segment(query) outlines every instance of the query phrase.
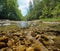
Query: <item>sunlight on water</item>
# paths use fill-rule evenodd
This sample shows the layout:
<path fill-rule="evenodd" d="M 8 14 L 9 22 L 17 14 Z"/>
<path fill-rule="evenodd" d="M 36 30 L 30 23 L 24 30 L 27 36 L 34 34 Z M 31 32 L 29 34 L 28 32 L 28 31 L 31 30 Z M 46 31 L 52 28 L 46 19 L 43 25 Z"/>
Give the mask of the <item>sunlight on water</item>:
<path fill-rule="evenodd" d="M 28 26 L 28 23 L 24 21 L 20 21 L 22 22 L 17 22 L 17 26 L 20 28 L 24 28 Z"/>

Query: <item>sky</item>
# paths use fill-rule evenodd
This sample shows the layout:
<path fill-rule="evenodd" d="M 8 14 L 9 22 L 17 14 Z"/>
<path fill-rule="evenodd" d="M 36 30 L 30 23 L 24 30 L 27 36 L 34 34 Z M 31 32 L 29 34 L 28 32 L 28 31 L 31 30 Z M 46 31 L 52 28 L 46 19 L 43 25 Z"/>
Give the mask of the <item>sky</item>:
<path fill-rule="evenodd" d="M 33 0 L 18 0 L 18 5 L 19 5 L 18 9 L 21 10 L 22 15 L 25 16 L 26 15 L 29 8 L 29 2 Z"/>

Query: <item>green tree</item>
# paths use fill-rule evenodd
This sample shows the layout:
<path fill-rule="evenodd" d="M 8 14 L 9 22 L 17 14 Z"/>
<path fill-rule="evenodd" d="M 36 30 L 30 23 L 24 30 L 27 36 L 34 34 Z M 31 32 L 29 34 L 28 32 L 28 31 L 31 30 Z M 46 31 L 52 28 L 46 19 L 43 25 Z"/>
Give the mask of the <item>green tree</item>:
<path fill-rule="evenodd" d="M 28 12 L 27 17 L 28 19 L 26 20 L 31 20 L 34 19 L 32 20 L 39 19 L 39 17 L 41 14 L 41 7 L 39 7 L 40 5 L 40 0 L 33 0 L 33 6 L 31 7 L 34 7 L 30 10 L 29 11 L 31 12 Z M 31 4 L 30 3 L 30 5 L 31 5 Z M 29 8 L 30 8 L 30 7 L 29 6 Z"/>
<path fill-rule="evenodd" d="M 0 12 L 0 19 L 4 19 L 17 20 L 21 20 L 22 15 L 21 14 L 21 13 L 18 9 L 18 7 L 17 0 L 0 0 L 0 5 L 2 5 L 2 10 Z"/>
<path fill-rule="evenodd" d="M 53 18 L 57 17 L 55 18 L 60 17 L 60 0 L 33 0 L 33 8 L 32 9 L 28 11 L 28 13 L 26 17 L 29 18 L 26 20 L 32 20 L 44 18 Z M 29 13 L 29 11 L 30 11 L 30 12 Z"/>
<path fill-rule="evenodd" d="M 56 18 L 60 17 L 60 3 L 58 3 L 52 12 L 51 12 L 55 18 Z"/>

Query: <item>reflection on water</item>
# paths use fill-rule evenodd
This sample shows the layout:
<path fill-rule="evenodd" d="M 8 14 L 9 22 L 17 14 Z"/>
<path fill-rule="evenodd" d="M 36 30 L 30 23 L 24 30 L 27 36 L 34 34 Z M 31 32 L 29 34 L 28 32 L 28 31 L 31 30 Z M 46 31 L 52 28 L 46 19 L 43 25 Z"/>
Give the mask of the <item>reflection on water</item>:
<path fill-rule="evenodd" d="M 33 27 L 38 25 L 40 21 L 0 21 L 0 26 L 3 26 L 1 25 L 6 26 L 13 24 L 11 25 L 16 25 L 20 28 L 32 27 Z"/>
<path fill-rule="evenodd" d="M 17 21 L 17 25 L 19 28 L 23 28 L 28 27 L 28 23 L 25 21 L 19 21 L 18 23 Z"/>
<path fill-rule="evenodd" d="M 30 27 L 30 26 L 33 27 L 38 25 L 39 23 L 39 21 L 17 21 L 17 25 L 19 28 L 23 28 Z"/>

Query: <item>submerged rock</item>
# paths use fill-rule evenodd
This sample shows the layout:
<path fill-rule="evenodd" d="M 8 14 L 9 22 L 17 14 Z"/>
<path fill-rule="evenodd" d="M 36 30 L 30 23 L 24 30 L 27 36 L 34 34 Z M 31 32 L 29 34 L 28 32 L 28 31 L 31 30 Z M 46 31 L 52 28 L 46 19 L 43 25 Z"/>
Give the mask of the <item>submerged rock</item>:
<path fill-rule="evenodd" d="M 0 42 L 0 49 L 6 47 L 7 46 L 6 43 L 2 42 Z"/>
<path fill-rule="evenodd" d="M 0 48 L 0 51 L 6 51 L 6 48 L 2 48 L 1 50 Z"/>
<path fill-rule="evenodd" d="M 14 40 L 12 38 L 10 41 L 9 39 L 7 43 L 8 47 L 12 47 L 14 44 Z"/>
<path fill-rule="evenodd" d="M 11 27 L 11 28 L 7 28 L 7 30 L 4 30 L 2 32 L 0 32 L 1 36 L 0 36 L 0 51 L 53 51 L 54 50 L 54 51 L 58 51 L 59 49 L 57 48 L 57 49 L 55 49 L 50 46 L 54 46 L 57 45 L 58 42 L 58 45 L 60 45 L 59 41 L 60 41 L 60 39 L 59 39 L 60 37 L 57 39 L 58 41 L 56 42 L 55 38 L 56 36 L 54 35 L 55 34 L 50 32 L 50 35 L 49 32 L 46 32 L 45 30 L 42 29 L 41 31 L 40 27 L 29 27 L 29 28 L 25 28 L 24 30 L 23 28 L 20 28 L 19 29 L 14 27 L 14 28 Z M 2 33 L 2 32 L 5 32 L 5 33 Z M 56 48 L 57 46 L 55 47 Z M 51 49 L 49 50 L 49 49 Z M 6 32 L 5 31 L 6 31 Z M 53 34 L 53 35 L 52 34 Z M 58 39 L 59 39 L 59 40 Z M 60 46 L 59 46 L 60 47 Z"/>
<path fill-rule="evenodd" d="M 26 51 L 34 51 L 34 48 L 33 47 L 30 47 L 26 48 Z"/>
<path fill-rule="evenodd" d="M 18 46 L 16 47 L 16 51 L 24 51 L 25 50 L 25 46 L 23 45 Z"/>
<path fill-rule="evenodd" d="M 8 40 L 8 37 L 4 36 L 3 36 L 1 37 L 0 38 L 1 43 L 2 42 L 6 42 L 7 44 Z"/>

